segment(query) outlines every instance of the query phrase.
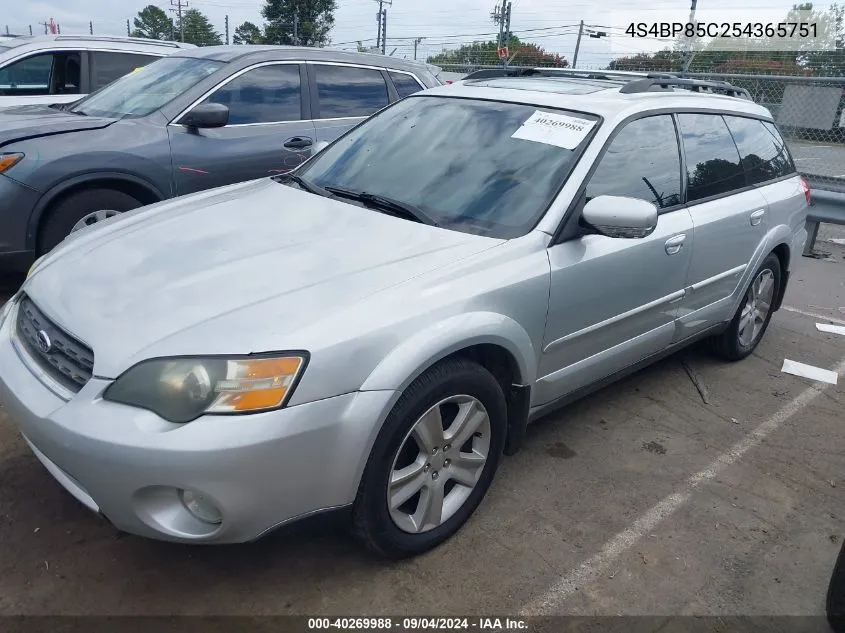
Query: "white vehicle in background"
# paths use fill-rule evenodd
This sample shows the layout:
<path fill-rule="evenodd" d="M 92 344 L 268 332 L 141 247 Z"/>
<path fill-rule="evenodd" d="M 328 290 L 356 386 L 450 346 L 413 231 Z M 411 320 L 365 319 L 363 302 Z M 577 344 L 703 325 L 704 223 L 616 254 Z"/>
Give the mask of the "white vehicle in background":
<path fill-rule="evenodd" d="M 68 103 L 76 101 L 135 69 L 185 48 L 194 48 L 195 45 L 137 38 L 75 35 L 48 35 L 32 37 L 5 37 L 0 40 L 0 108 L 19 105 Z"/>

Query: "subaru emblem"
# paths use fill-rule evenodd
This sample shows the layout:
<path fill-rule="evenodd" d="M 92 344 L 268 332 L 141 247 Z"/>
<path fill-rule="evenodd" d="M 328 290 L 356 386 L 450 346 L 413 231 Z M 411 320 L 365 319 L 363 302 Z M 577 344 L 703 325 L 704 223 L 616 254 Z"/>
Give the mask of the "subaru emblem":
<path fill-rule="evenodd" d="M 39 330 L 37 334 L 37 341 L 38 347 L 41 352 L 45 354 L 49 353 L 52 349 L 52 342 L 47 332 L 43 330 Z"/>

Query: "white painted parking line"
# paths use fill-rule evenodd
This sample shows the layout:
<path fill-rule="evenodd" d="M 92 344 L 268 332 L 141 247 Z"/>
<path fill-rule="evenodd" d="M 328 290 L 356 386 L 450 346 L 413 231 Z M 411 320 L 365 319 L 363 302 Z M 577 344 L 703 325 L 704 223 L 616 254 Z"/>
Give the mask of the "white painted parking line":
<path fill-rule="evenodd" d="M 836 372 L 810 365 L 787 359 L 783 360 L 782 372 L 834 385 L 837 384 L 838 374 Z"/>
<path fill-rule="evenodd" d="M 809 405 L 830 386 L 824 385 L 814 385 L 809 387 L 711 463 L 708 467 L 691 476 L 679 489 L 662 500 L 635 521 L 630 527 L 619 533 L 606 543 L 599 552 L 585 561 L 578 567 L 560 578 L 541 595 L 527 603 L 520 611 L 521 616 L 562 614 L 564 602 L 580 588 L 605 573 L 612 564 L 689 500 L 695 490 L 703 484 L 715 478 L 722 470 L 736 462 L 794 415 Z M 837 374 L 845 372 L 845 358 L 833 369 Z"/>
<path fill-rule="evenodd" d="M 845 326 L 841 326 L 819 323 L 817 323 L 816 326 L 819 331 L 841 335 L 845 336 Z"/>
<path fill-rule="evenodd" d="M 782 306 L 783 310 L 819 320 L 827 321 L 841 325 L 845 325 L 845 320 L 842 320 L 815 312 L 804 311 L 790 306 Z"/>

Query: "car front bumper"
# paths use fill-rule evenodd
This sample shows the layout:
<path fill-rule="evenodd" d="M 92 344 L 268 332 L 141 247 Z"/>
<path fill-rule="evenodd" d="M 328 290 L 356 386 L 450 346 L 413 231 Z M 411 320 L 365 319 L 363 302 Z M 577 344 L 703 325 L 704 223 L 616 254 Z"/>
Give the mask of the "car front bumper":
<path fill-rule="evenodd" d="M 352 504 L 362 472 L 378 428 L 394 397 L 393 391 L 356 392 L 262 414 L 239 416 L 206 416 L 186 425 L 169 424 L 153 413 L 102 400 L 101 394 L 110 381 L 94 378 L 67 402 L 57 396 L 36 377 L 12 340 L 15 309 L 0 329 L 0 402 L 44 466 L 72 495 L 123 531 L 162 540 L 198 543 L 226 543 L 250 541 L 283 524 L 323 511 Z M 223 518 L 219 525 L 203 522 L 187 510 L 180 497 L 180 489 L 201 494 L 216 506 Z"/>

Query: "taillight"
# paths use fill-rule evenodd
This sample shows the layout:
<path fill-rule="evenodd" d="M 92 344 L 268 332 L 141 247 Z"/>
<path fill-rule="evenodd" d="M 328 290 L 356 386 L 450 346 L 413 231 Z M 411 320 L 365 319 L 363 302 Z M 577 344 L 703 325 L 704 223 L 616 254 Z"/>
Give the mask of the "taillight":
<path fill-rule="evenodd" d="M 801 176 L 801 186 L 805 196 L 806 201 L 808 206 L 812 204 L 811 197 L 812 196 L 811 191 L 809 184 L 805 178 Z"/>

